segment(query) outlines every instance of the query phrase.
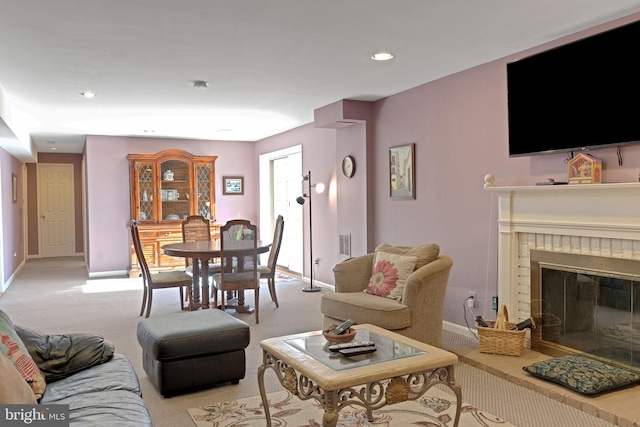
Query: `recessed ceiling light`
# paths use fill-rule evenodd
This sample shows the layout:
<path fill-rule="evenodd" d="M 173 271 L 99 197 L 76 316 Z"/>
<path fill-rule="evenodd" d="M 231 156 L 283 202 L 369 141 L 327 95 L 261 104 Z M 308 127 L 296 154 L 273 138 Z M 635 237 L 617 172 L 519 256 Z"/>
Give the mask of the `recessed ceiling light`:
<path fill-rule="evenodd" d="M 84 91 L 86 92 L 82 92 L 81 95 L 87 98 L 92 98 L 96 97 L 96 94 L 94 92 L 90 91 Z"/>
<path fill-rule="evenodd" d="M 380 53 L 375 53 L 375 54 L 371 56 L 371 59 L 378 61 L 386 61 L 391 59 L 395 56 L 391 53 L 383 52 L 378 52 Z"/>
<path fill-rule="evenodd" d="M 205 89 L 208 87 L 208 83 L 205 81 L 195 81 L 194 80 L 193 85 L 194 88 Z"/>

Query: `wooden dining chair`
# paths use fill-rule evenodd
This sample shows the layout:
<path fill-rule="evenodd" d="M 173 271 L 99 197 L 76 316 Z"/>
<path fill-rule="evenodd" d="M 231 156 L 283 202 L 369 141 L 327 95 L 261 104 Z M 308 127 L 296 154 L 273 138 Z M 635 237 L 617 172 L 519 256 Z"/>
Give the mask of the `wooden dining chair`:
<path fill-rule="evenodd" d="M 237 240 L 229 232 L 234 226 L 243 226 L 244 229 L 250 230 L 257 236 L 257 227 L 247 220 L 238 219 L 229 221 L 220 228 L 221 241 L 220 242 L 220 254 L 221 268 L 220 272 L 213 275 L 214 286 L 221 295 L 221 301 L 220 308 L 225 311 L 225 294 L 234 292 L 239 293 L 248 290 L 254 290 L 256 324 L 259 323 L 259 289 L 260 281 L 258 272 L 255 268 L 247 269 L 244 268 L 244 262 L 234 262 L 233 256 L 228 253 L 233 250 L 235 241 L 237 247 Z M 243 261 L 249 258 L 252 265 L 257 265 L 257 240 L 253 239 L 252 250 L 250 254 L 246 254 Z M 214 304 L 218 306 L 217 291 L 214 296 Z"/>
<path fill-rule="evenodd" d="M 277 260 L 282 243 L 284 223 L 283 216 L 279 214 L 275 224 L 273 241 L 271 246 L 267 265 L 258 265 L 257 269 L 260 279 L 267 279 L 269 291 L 272 299 L 276 305 L 276 307 L 280 307 L 277 298 L 275 286 L 275 279 Z"/>
<path fill-rule="evenodd" d="M 182 223 L 182 232 L 183 242 L 209 241 L 211 240 L 210 227 L 210 221 L 202 215 L 191 215 L 184 219 Z M 221 266 L 219 262 L 215 262 L 212 258 L 209 262 L 209 273 L 212 274 L 220 271 Z M 193 270 L 192 261 L 188 256 L 185 260 L 186 272 L 192 274 Z"/>
<path fill-rule="evenodd" d="M 169 271 L 165 272 L 151 273 L 145 258 L 144 252 L 141 244 L 137 224 L 133 223 L 131 226 L 131 234 L 136 255 L 143 279 L 144 288 L 143 299 L 140 314 L 141 317 L 146 309 L 145 319 L 149 317 L 153 298 L 153 291 L 156 289 L 162 289 L 175 287 L 179 287 L 181 309 L 184 309 L 184 302 L 185 300 L 184 289 L 186 286 L 190 309 L 192 302 L 191 298 L 192 292 L 192 277 L 184 271 Z"/>

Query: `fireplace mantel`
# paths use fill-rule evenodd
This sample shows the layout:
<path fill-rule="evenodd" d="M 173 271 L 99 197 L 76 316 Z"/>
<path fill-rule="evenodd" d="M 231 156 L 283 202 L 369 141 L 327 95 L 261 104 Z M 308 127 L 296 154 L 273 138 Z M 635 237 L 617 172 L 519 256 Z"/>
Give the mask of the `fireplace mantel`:
<path fill-rule="evenodd" d="M 529 307 L 523 307 L 523 302 L 529 300 L 521 295 L 520 278 L 523 274 L 519 260 L 522 250 L 518 243 L 519 233 L 531 233 L 544 238 L 544 245 L 559 246 L 562 238 L 579 240 L 580 244 L 572 251 L 583 253 L 591 240 L 610 239 L 627 242 L 623 246 L 631 249 L 625 251 L 632 253 L 627 257 L 636 257 L 640 252 L 640 183 L 619 183 L 613 184 L 521 186 L 515 187 L 491 187 L 485 185 L 485 190 L 498 196 L 498 292 L 499 302 L 506 305 L 510 313 L 519 313 L 519 317 L 524 317 Z"/>

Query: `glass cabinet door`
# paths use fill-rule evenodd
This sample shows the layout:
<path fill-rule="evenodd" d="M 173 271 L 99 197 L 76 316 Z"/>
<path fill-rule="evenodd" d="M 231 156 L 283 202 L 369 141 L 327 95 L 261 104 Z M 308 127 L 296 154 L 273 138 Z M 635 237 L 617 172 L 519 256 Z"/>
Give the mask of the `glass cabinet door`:
<path fill-rule="evenodd" d="M 179 160 L 168 160 L 160 163 L 160 195 L 161 199 L 160 208 L 160 221 L 180 221 L 186 218 L 190 213 L 190 184 L 189 180 L 190 172 L 189 163 Z"/>
<path fill-rule="evenodd" d="M 207 164 L 195 164 L 195 171 L 196 183 L 195 190 L 197 195 L 196 206 L 197 215 L 201 215 L 208 219 L 213 220 L 215 219 L 215 204 L 212 203 L 213 197 L 213 166 L 208 162 Z"/>
<path fill-rule="evenodd" d="M 154 181 L 154 163 L 136 163 L 136 173 L 138 189 L 138 198 L 137 202 L 139 207 L 137 221 L 155 221 L 153 203 L 155 190 Z"/>

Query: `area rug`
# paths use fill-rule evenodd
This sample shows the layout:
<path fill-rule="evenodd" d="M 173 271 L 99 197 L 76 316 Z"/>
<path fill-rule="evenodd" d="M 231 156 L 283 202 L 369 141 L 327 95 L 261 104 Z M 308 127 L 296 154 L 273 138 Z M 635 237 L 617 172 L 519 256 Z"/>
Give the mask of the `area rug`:
<path fill-rule="evenodd" d="M 338 427 L 362 427 L 373 426 L 380 427 L 399 426 L 452 427 L 455 414 L 455 397 L 436 388 L 431 388 L 426 395 L 415 401 L 409 401 L 384 407 L 374 412 L 374 422 L 369 422 L 363 409 L 358 406 L 347 406 L 339 412 Z M 219 403 L 213 403 L 204 407 L 187 409 L 196 427 L 237 427 L 266 426 L 265 415 L 260 396 L 252 397 Z M 301 401 L 286 390 L 268 394 L 272 426 L 277 427 L 322 427 L 323 408 L 314 400 Z M 498 418 L 467 403 L 462 403 L 459 427 L 488 427 L 499 426 L 503 427 L 514 426 Z"/>
<path fill-rule="evenodd" d="M 278 282 L 287 282 L 297 280 L 299 280 L 299 278 L 290 275 L 285 273 L 280 272 L 276 272 L 275 278 L 277 283 Z"/>

